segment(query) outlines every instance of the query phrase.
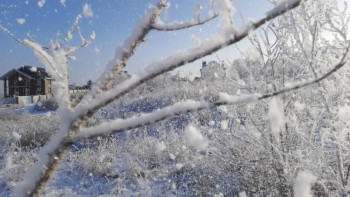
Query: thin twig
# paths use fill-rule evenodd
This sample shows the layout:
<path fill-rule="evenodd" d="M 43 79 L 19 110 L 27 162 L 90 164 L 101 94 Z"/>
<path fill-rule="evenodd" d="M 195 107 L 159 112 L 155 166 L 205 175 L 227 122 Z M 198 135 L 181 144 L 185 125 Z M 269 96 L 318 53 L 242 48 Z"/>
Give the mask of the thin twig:
<path fill-rule="evenodd" d="M 194 23 L 188 22 L 187 23 L 185 22 L 181 24 L 170 24 L 164 25 L 154 24 L 152 25 L 152 29 L 159 31 L 176 31 L 186 29 L 197 26 L 202 25 L 206 23 L 219 16 L 220 15 L 215 13 L 214 15 L 203 20 L 198 20 L 198 21 Z"/>

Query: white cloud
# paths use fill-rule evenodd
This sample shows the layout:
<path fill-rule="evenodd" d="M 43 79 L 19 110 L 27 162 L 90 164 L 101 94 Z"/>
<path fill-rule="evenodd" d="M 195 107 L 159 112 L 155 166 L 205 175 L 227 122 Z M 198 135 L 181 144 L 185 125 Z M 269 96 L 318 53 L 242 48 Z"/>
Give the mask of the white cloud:
<path fill-rule="evenodd" d="M 18 24 L 24 24 L 26 20 L 23 18 L 18 18 L 17 21 Z"/>
<path fill-rule="evenodd" d="M 93 17 L 93 12 L 90 5 L 86 3 L 85 3 L 83 7 L 83 13 L 84 17 Z"/>
<path fill-rule="evenodd" d="M 65 6 L 66 0 L 60 0 L 60 3 L 63 4 L 61 5 L 65 7 L 66 5 Z"/>

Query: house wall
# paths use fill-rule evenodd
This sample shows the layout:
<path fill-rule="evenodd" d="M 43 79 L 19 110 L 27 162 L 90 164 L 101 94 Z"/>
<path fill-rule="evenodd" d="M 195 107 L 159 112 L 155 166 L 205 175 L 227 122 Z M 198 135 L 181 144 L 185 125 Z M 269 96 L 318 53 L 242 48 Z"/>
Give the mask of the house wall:
<path fill-rule="evenodd" d="M 37 80 L 34 79 L 30 80 L 29 86 L 30 90 L 30 95 L 36 95 L 37 89 L 36 85 L 36 81 Z"/>
<path fill-rule="evenodd" d="M 17 70 L 12 69 L 7 73 L 1 77 L 1 81 L 5 81 L 2 83 L 4 84 L 0 83 L 1 87 L 0 88 L 1 92 L 4 92 L 4 97 L 26 96 L 39 95 L 45 95 L 56 94 L 52 87 L 54 80 L 49 78 L 47 79 L 33 79 L 42 76 L 49 76 L 45 73 L 43 74 L 41 73 L 31 76 L 28 65 L 27 67 L 24 66 Z"/>
<path fill-rule="evenodd" d="M 54 80 L 52 79 L 45 79 L 45 95 L 55 94 L 55 91 L 52 87 L 52 86 L 54 82 Z"/>
<path fill-rule="evenodd" d="M 8 78 L 9 95 L 7 95 L 11 97 L 16 95 L 23 96 L 30 95 L 30 89 L 28 85 L 30 82 L 30 80 L 23 76 L 17 73 L 14 74 Z"/>
<path fill-rule="evenodd" d="M 9 77 L 8 78 L 8 93 L 9 91 L 8 97 L 19 96 L 41 95 L 53 94 L 54 93 L 50 93 L 50 89 L 52 89 L 52 82 L 51 78 L 49 83 L 47 79 L 37 79 L 39 80 L 33 79 L 29 79 L 17 73 L 16 73 Z"/>

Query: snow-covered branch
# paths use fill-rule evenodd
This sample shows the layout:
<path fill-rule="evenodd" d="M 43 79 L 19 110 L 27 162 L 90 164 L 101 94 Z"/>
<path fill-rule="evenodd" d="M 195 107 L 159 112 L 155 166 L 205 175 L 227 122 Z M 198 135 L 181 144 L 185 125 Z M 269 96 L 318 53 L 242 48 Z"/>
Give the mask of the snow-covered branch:
<path fill-rule="evenodd" d="M 237 97 L 228 95 L 223 93 L 219 95 L 218 102 L 212 103 L 208 101 L 197 101 L 189 100 L 177 103 L 173 105 L 160 109 L 154 111 L 150 113 L 142 114 L 126 119 L 118 119 L 100 124 L 100 125 L 82 129 L 79 133 L 73 136 L 68 139 L 69 142 L 73 142 L 84 139 L 100 136 L 105 136 L 115 134 L 117 133 L 151 124 L 151 123 L 158 122 L 167 118 L 181 114 L 198 111 L 212 107 L 222 105 L 241 105 L 258 101 L 258 95 L 253 95 Z"/>
<path fill-rule="evenodd" d="M 68 31 L 66 36 L 62 41 L 58 42 L 56 47 L 54 48 L 55 50 L 59 49 L 62 45 L 71 40 L 73 37 L 74 32 L 79 28 L 79 20 L 83 17 L 80 15 L 81 14 L 77 15 L 75 20 L 71 28 L 72 29 Z"/>
<path fill-rule="evenodd" d="M 176 21 L 172 23 L 168 24 L 163 24 L 165 23 L 160 20 L 159 20 L 151 26 L 154 30 L 163 31 L 173 31 L 185 29 L 200 25 L 205 24 L 218 16 L 220 15 L 214 12 L 215 11 L 210 11 L 209 14 L 206 19 L 201 20 L 200 18 L 200 14 L 201 6 L 202 5 L 198 4 L 194 16 L 191 20 L 184 22 L 180 22 Z"/>
<path fill-rule="evenodd" d="M 16 37 L 11 31 L 4 27 L 0 25 L 0 30 L 1 30 L 7 34 L 13 39 L 17 42 L 26 46 L 27 46 L 33 50 L 36 55 L 41 61 L 43 64 L 47 66 L 54 71 L 56 71 L 52 74 L 56 74 L 60 77 L 63 77 L 57 72 L 56 67 L 53 58 L 45 51 L 41 45 L 33 41 L 29 34 L 27 35 L 29 38 L 29 40 L 26 39 L 24 40 L 23 41 L 17 38 Z"/>
<path fill-rule="evenodd" d="M 69 54 L 71 54 L 77 50 L 81 48 L 83 48 L 89 46 L 93 40 L 94 40 L 96 36 L 94 30 L 91 34 L 88 40 L 85 39 L 82 35 L 80 31 L 80 28 L 78 27 L 79 36 L 81 40 L 81 45 L 78 46 L 68 47 L 67 52 Z"/>
<path fill-rule="evenodd" d="M 224 30 L 196 48 L 192 48 L 181 52 L 176 52 L 167 58 L 152 64 L 147 67 L 145 72 L 138 75 L 136 75 L 120 84 L 114 88 L 102 95 L 98 95 L 94 98 L 90 98 L 83 101 L 76 108 L 74 116 L 78 118 L 83 118 L 88 113 L 92 113 L 95 111 L 119 98 L 140 85 L 146 81 L 150 80 L 159 75 L 175 69 L 184 65 L 190 63 L 208 55 L 225 47 L 238 42 L 247 36 L 252 31 L 264 24 L 268 21 L 300 5 L 304 1 L 299 0 L 285 6 L 284 9 L 278 10 L 274 9 L 265 17 L 254 23 L 248 23 L 239 30 L 229 28 Z"/>
<path fill-rule="evenodd" d="M 202 25 L 210 21 L 220 15 L 216 14 L 214 14 L 214 15 L 203 20 L 192 20 L 185 22 L 174 22 L 169 24 L 165 24 L 159 23 L 154 24 L 152 28 L 159 31 L 173 31 L 185 29 L 200 25 Z"/>
<path fill-rule="evenodd" d="M 203 101 L 196 101 L 190 100 L 177 103 L 171 106 L 166 107 L 147 114 L 143 114 L 126 119 L 118 119 L 100 124 L 100 125 L 82 129 L 79 133 L 67 139 L 68 142 L 75 142 L 79 140 L 95 137 L 101 136 L 105 136 L 114 134 L 128 130 L 137 128 L 148 125 L 155 122 L 158 122 L 167 118 L 175 116 L 181 114 L 198 111 L 212 107 L 223 105 L 242 105 L 252 103 L 269 98 L 300 89 L 311 85 L 316 84 L 327 78 L 334 73 L 344 66 L 346 62 L 344 62 L 346 56 L 347 56 L 349 48 L 348 48 L 343 57 L 340 63 L 335 66 L 329 71 L 319 78 L 300 84 L 295 85 L 272 93 L 263 95 L 259 95 L 235 96 L 224 93 L 220 93 L 216 101 L 215 102 Z"/>
<path fill-rule="evenodd" d="M 151 7 L 149 11 L 138 21 L 135 28 L 129 37 L 125 40 L 124 44 L 116 49 L 114 57 L 107 65 L 105 70 L 98 80 L 94 84 L 91 90 L 83 100 L 87 97 L 92 96 L 105 91 L 110 87 L 113 81 L 118 75 L 121 71 L 126 65 L 130 58 L 135 52 L 138 46 L 143 42 L 144 42 L 145 38 L 152 29 L 152 24 L 156 21 L 162 10 L 166 5 L 166 0 L 159 0 L 157 7 Z"/>
<path fill-rule="evenodd" d="M 51 73 L 55 79 L 59 80 L 63 78 L 63 77 L 60 72 L 57 71 L 57 67 L 55 62 L 52 56 L 45 51 L 41 45 L 37 43 L 30 40 L 25 39 L 23 42 L 23 44 L 29 47 L 33 50 L 35 54 L 39 59 L 48 69 L 49 70 L 53 70 L 49 73 Z"/>
<path fill-rule="evenodd" d="M 197 111 L 205 108 L 209 108 L 210 104 L 209 102 L 188 100 L 188 101 L 179 102 L 171 106 L 156 110 L 153 112 L 136 116 L 126 119 L 118 119 L 111 121 L 103 123 L 99 125 L 87 128 L 83 128 L 77 135 L 72 136 L 69 140 L 73 142 L 79 140 L 98 136 L 115 134 L 116 133 L 131 129 L 137 128 L 143 126 L 156 122 L 163 120 L 166 118 L 180 114 L 192 111 Z"/>
<path fill-rule="evenodd" d="M 0 24 L 0 30 L 7 34 L 13 39 L 17 42 L 21 44 L 24 44 L 23 41 L 15 37 L 15 35 L 8 30 L 8 29 L 4 27 Z"/>

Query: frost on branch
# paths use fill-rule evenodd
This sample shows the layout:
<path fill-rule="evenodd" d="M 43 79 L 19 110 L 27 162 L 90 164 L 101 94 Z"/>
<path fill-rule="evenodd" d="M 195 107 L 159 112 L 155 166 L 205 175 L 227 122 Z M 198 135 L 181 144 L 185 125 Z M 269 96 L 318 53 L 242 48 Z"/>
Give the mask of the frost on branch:
<path fill-rule="evenodd" d="M 200 16 L 200 12 L 202 8 L 201 4 L 197 4 L 197 5 L 196 9 L 194 13 L 194 17 L 191 20 L 183 22 L 184 21 L 175 21 L 171 23 L 167 24 L 166 24 L 159 18 L 152 26 L 153 29 L 160 31 L 173 31 L 185 29 L 200 25 L 204 24 L 210 21 L 218 16 L 213 10 L 210 11 L 206 19 L 202 20 L 201 20 Z"/>
<path fill-rule="evenodd" d="M 83 129 L 78 135 L 72 136 L 72 140 L 75 141 L 80 139 L 84 139 L 89 138 L 95 136 L 108 135 L 119 132 L 138 127 L 152 123 L 163 119 L 169 117 L 186 112 L 210 107 L 208 102 L 199 102 L 191 100 L 187 101 L 180 102 L 171 106 L 156 110 L 150 113 L 146 114 L 140 114 L 139 116 L 135 116 L 127 119 L 117 119 L 109 122 L 105 122 L 97 126 L 87 128 Z"/>

